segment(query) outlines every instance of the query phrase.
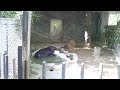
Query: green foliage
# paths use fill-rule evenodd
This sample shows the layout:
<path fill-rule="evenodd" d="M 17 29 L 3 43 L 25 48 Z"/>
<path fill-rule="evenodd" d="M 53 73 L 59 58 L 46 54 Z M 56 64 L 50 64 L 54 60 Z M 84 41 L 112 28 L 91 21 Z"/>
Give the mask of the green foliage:
<path fill-rule="evenodd" d="M 115 30 L 116 26 L 107 26 L 106 29 L 105 33 L 105 37 L 106 45 L 110 48 L 112 48 L 114 46 L 115 40 L 116 39 L 115 36 Z"/>
<path fill-rule="evenodd" d="M 49 31 L 49 24 L 50 22 L 46 20 L 42 13 L 42 11 L 33 11 L 32 14 L 32 30 L 37 30 L 34 32 L 44 33 L 48 33 Z"/>
<path fill-rule="evenodd" d="M 41 11 L 33 11 L 32 14 L 32 23 L 34 24 L 40 21 L 37 20 L 40 20 L 41 15 L 42 17 Z"/>
<path fill-rule="evenodd" d="M 120 23 L 119 23 L 115 26 L 108 26 L 108 29 L 107 27 L 105 36 L 106 40 L 106 45 L 111 48 L 115 47 L 113 46 L 119 44 L 120 44 Z"/>
<path fill-rule="evenodd" d="M 118 23 L 118 26 L 117 24 L 116 29 L 114 33 L 114 40 L 115 44 L 120 44 L 120 23 Z"/>
<path fill-rule="evenodd" d="M 11 18 L 15 17 L 16 13 L 17 15 L 16 11 L 0 11 L 0 18 Z"/>

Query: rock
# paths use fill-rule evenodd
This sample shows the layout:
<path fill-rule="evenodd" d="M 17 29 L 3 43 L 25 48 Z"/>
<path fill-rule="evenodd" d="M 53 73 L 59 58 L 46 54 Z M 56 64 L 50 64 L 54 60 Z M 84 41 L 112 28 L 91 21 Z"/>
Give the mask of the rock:
<path fill-rule="evenodd" d="M 39 64 L 32 64 L 31 63 L 30 68 L 35 68 L 33 69 L 40 70 L 41 69 L 41 65 Z"/>
<path fill-rule="evenodd" d="M 94 56 L 96 57 L 100 57 L 101 48 L 99 47 L 94 47 Z"/>
<path fill-rule="evenodd" d="M 40 71 L 39 69 L 39 71 L 32 68 L 30 69 L 30 73 L 31 73 L 35 75 L 38 75 Z"/>
<path fill-rule="evenodd" d="M 60 53 L 65 53 L 65 49 L 64 48 L 60 48 Z"/>
<path fill-rule="evenodd" d="M 37 64 L 33 63 L 35 64 L 31 63 L 30 68 L 30 79 L 39 79 L 41 76 L 41 71 L 42 69 L 40 64 Z"/>
<path fill-rule="evenodd" d="M 30 79 L 40 79 L 41 77 L 42 76 L 36 75 L 30 75 Z"/>

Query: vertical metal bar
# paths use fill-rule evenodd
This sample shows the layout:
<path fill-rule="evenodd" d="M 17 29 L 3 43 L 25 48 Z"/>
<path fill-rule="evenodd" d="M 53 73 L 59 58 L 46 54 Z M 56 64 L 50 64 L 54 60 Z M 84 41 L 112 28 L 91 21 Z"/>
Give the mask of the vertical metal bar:
<path fill-rule="evenodd" d="M 84 63 L 81 63 L 81 70 L 80 75 L 81 79 L 84 79 Z"/>
<path fill-rule="evenodd" d="M 118 79 L 120 79 L 120 63 L 119 65 L 118 63 L 117 68 Z"/>
<path fill-rule="evenodd" d="M 22 59 L 22 46 L 18 46 L 18 79 L 23 79 L 23 72 Z"/>
<path fill-rule="evenodd" d="M 0 79 L 1 77 L 1 52 L 0 54 Z"/>
<path fill-rule="evenodd" d="M 46 61 L 43 61 L 42 64 L 42 79 L 46 79 Z"/>
<path fill-rule="evenodd" d="M 65 79 L 65 74 L 66 66 L 66 62 L 63 62 L 62 65 L 62 79 Z"/>
<path fill-rule="evenodd" d="M 100 63 L 99 66 L 99 79 L 102 79 L 103 67 L 103 63 Z"/>
<path fill-rule="evenodd" d="M 6 79 L 6 72 L 5 61 L 5 52 L 3 55 L 3 67 L 4 75 L 4 79 Z"/>
<path fill-rule="evenodd" d="M 8 55 L 5 55 L 5 59 L 6 63 L 5 61 L 6 71 L 6 79 L 8 79 Z"/>
<path fill-rule="evenodd" d="M 15 57 L 13 60 L 13 76 L 15 80 L 16 76 L 15 71 L 16 73 L 15 64 Z"/>

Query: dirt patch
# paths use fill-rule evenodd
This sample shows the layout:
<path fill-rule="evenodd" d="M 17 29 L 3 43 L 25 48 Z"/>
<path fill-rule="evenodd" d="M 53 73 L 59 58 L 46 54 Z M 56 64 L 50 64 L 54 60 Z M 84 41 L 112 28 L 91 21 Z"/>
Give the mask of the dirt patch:
<path fill-rule="evenodd" d="M 84 62 L 85 64 L 98 66 L 100 64 L 98 63 L 111 64 L 118 64 L 115 62 L 115 58 L 112 52 L 112 51 L 105 49 L 107 50 L 102 49 L 100 55 L 100 57 L 99 58 L 95 58 L 94 55 L 94 50 L 92 49 L 88 49 L 78 48 L 80 49 L 72 50 L 67 51 L 71 53 L 76 53 L 77 54 L 79 59 L 78 63 L 80 64 L 80 63 Z"/>

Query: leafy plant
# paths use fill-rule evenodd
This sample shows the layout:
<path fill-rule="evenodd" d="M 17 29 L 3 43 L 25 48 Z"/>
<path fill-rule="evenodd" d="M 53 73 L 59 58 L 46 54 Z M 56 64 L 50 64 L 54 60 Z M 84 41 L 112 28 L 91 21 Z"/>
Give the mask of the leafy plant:
<path fill-rule="evenodd" d="M 0 11 L 0 18 L 11 18 L 15 17 L 16 13 L 17 15 L 16 11 Z"/>
<path fill-rule="evenodd" d="M 41 15 L 42 17 L 41 11 L 33 11 L 32 16 L 32 23 L 35 23 L 39 21 L 37 20 L 40 20 Z"/>

